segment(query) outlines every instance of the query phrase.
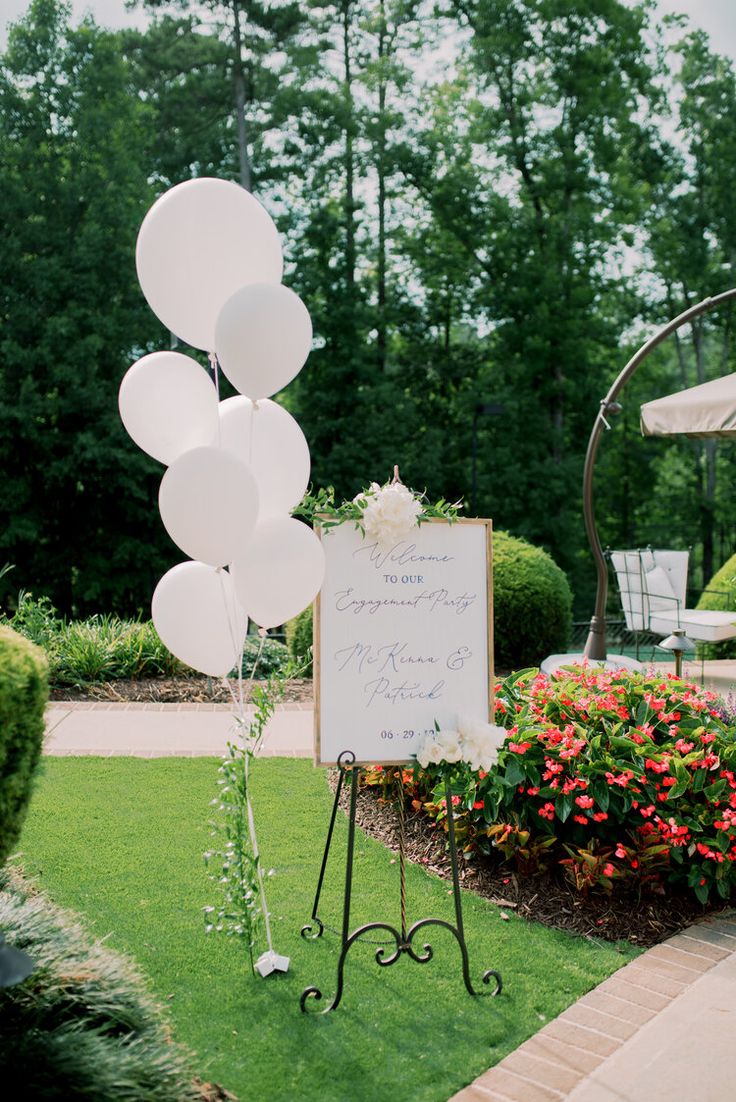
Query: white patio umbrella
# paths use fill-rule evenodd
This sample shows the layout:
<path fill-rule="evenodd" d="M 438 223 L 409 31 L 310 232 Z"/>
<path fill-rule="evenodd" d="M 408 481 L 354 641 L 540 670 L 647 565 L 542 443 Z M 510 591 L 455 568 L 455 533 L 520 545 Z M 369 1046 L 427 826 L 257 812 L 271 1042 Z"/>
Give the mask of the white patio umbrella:
<path fill-rule="evenodd" d="M 736 434 L 736 374 L 732 374 L 649 402 L 641 406 L 640 421 L 642 434 L 650 436 L 667 436 L 686 435 L 694 437 L 724 437 Z"/>

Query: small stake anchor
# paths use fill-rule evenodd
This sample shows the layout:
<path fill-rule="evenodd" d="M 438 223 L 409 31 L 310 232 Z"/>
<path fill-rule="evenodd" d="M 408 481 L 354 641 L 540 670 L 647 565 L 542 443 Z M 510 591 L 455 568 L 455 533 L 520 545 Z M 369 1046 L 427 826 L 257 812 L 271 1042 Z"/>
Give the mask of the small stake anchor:
<path fill-rule="evenodd" d="M 291 958 L 277 954 L 272 948 L 263 953 L 254 966 L 255 970 L 264 978 L 275 971 L 287 972 Z"/>

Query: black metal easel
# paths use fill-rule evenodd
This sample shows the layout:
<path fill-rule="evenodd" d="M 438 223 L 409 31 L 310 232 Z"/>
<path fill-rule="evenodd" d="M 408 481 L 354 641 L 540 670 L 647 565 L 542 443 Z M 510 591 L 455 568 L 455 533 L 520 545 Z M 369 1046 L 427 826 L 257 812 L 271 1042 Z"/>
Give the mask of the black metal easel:
<path fill-rule="evenodd" d="M 376 963 L 385 967 L 393 965 L 403 953 L 419 964 L 429 963 L 433 956 L 432 946 L 426 942 L 418 953 L 412 941 L 420 930 L 430 926 L 438 926 L 450 931 L 456 939 L 461 952 L 463 980 L 470 995 L 498 995 L 502 989 L 502 978 L 496 970 L 487 970 L 481 980 L 487 986 L 493 976 L 496 988 L 491 991 L 476 991 L 470 977 L 468 953 L 464 935 L 453 808 L 449 781 L 445 784 L 449 847 L 451 862 L 456 925 L 441 919 L 429 918 L 417 921 L 407 930 L 406 905 L 406 854 L 405 809 L 400 767 L 396 771 L 399 811 L 399 857 L 401 930 L 385 922 L 373 922 L 365 924 L 350 932 L 350 919 L 357 791 L 360 767 L 355 765 L 355 754 L 346 750 L 338 758 L 339 775 L 310 922 L 300 932 L 305 939 L 314 940 L 322 936 L 325 926 L 317 914 L 339 802 L 346 775 L 350 772 L 350 791 L 345 881 L 340 955 L 337 968 L 337 990 L 332 1002 L 320 1013 L 324 1014 L 336 1009 L 342 998 L 345 960 L 352 945 L 367 933 L 381 930 L 394 939 L 396 947 L 390 953 L 380 944 L 375 954 Z M 310 999 L 321 1000 L 322 992 L 315 985 L 303 990 L 300 1001 L 301 1010 L 306 1012 Z"/>

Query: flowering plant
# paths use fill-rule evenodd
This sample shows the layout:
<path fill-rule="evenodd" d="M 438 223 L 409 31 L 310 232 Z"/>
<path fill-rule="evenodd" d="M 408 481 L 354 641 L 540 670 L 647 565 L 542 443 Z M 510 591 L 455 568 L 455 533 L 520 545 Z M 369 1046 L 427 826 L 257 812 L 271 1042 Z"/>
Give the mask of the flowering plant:
<path fill-rule="evenodd" d="M 665 882 L 687 886 L 703 904 L 713 890 L 725 900 L 736 885 L 736 738 L 715 707 L 717 697 L 671 675 L 645 675 L 585 668 L 561 672 L 551 680 L 533 669 L 513 675 L 502 684 L 496 699 L 496 716 L 507 729 L 507 740 L 496 771 L 479 780 L 469 828 L 479 849 L 484 849 L 499 825 L 509 824 L 555 839 L 554 853 L 565 872 L 581 891 L 596 886 L 611 891 L 614 881 L 634 881 L 661 888 Z"/>
<path fill-rule="evenodd" d="M 672 675 L 609 672 L 585 667 L 548 678 L 535 669 L 514 673 L 497 687 L 495 719 L 503 728 L 493 728 L 493 761 L 457 752 L 457 742 L 463 747 L 464 732 L 439 732 L 420 748 L 410 792 L 414 809 L 423 811 L 445 828 L 444 782 L 449 779 L 458 833 L 466 856 L 493 855 L 515 863 L 520 872 L 556 865 L 581 892 L 624 884 L 661 891 L 669 884 L 691 890 L 702 904 L 713 894 L 727 900 L 736 888 L 736 733 L 714 695 Z"/>

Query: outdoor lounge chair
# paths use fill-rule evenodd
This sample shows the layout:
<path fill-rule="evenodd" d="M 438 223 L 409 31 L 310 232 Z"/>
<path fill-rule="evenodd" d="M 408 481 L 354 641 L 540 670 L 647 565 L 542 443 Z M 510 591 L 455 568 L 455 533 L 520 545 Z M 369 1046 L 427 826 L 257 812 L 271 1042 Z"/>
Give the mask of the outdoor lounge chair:
<path fill-rule="evenodd" d="M 610 559 L 617 578 L 627 629 L 635 633 L 648 632 L 662 636 L 669 635 L 676 629 L 682 629 L 689 638 L 696 642 L 715 643 L 736 637 L 736 612 L 690 609 L 686 607 L 687 572 L 689 555 L 687 551 L 646 549 L 610 551 Z"/>

